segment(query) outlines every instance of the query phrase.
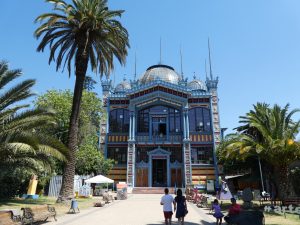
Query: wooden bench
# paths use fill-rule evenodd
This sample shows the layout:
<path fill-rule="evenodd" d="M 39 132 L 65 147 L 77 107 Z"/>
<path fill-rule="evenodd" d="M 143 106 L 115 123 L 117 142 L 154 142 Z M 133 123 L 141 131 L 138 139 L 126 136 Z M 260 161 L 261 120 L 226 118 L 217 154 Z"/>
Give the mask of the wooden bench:
<path fill-rule="evenodd" d="M 12 211 L 0 211 L 0 225 L 20 225 L 22 224 L 21 221 L 18 221 L 17 218 L 14 218 Z"/>
<path fill-rule="evenodd" d="M 42 206 L 37 206 L 22 208 L 23 212 L 23 216 L 22 220 L 23 224 L 33 224 L 34 222 L 45 221 L 50 217 L 53 217 L 55 221 L 57 221 L 56 216 L 56 212 L 54 207 L 47 205 L 40 205 Z"/>

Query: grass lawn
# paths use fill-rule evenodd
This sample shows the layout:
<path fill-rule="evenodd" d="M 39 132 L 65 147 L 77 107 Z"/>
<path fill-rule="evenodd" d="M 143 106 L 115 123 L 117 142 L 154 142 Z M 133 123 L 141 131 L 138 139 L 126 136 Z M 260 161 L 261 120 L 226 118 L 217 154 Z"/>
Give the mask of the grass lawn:
<path fill-rule="evenodd" d="M 268 225 L 300 225 L 300 216 L 296 214 L 286 214 L 286 219 L 283 215 L 272 213 L 268 213 L 264 212 L 265 220 L 265 224 Z M 224 214 L 227 214 L 230 204 L 231 204 L 229 200 L 222 200 L 222 210 Z M 264 210 L 262 209 L 264 208 L 259 206 L 259 202 L 255 201 L 254 202 L 254 208 L 256 208 L 260 210 Z M 243 204 L 243 201 L 239 200 L 236 202 L 241 205 Z"/>
<path fill-rule="evenodd" d="M 56 203 L 56 198 L 54 197 L 47 197 L 43 196 L 38 199 L 34 200 L 35 199 L 18 199 L 0 200 L 0 210 L 9 209 L 19 209 L 19 210 L 24 207 L 28 207 L 36 205 L 40 205 L 47 204 L 52 205 L 55 207 L 58 216 L 65 214 L 69 211 L 70 207 L 70 205 L 58 203 Z M 85 208 L 92 207 L 94 202 L 96 201 L 95 198 L 80 198 L 76 199 L 78 201 L 78 205 L 80 210 Z"/>

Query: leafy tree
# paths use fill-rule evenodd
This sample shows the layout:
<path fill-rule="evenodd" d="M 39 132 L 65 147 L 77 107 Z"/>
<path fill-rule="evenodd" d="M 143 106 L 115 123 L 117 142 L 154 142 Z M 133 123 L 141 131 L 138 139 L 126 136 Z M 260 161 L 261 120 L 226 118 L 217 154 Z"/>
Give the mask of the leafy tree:
<path fill-rule="evenodd" d="M 73 195 L 73 188 L 75 169 L 75 154 L 78 147 L 78 126 L 82 92 L 84 87 L 84 82 L 89 61 L 92 71 L 98 70 L 101 76 L 104 74 L 109 75 L 114 66 L 114 58 L 117 58 L 120 63 L 124 65 L 129 45 L 127 31 L 116 18 L 121 16 L 124 11 L 120 10 L 114 11 L 108 9 L 107 0 L 72 0 L 72 4 L 68 4 L 62 0 L 47 0 L 45 2 L 54 3 L 54 12 L 44 14 L 37 17 L 36 22 L 43 21 L 39 28 L 34 32 L 37 38 L 42 38 L 36 51 L 44 51 L 46 45 L 50 47 L 49 63 L 55 61 L 57 70 L 62 66 L 67 65 L 70 77 L 72 64 L 75 63 L 75 73 L 76 79 L 69 126 L 68 147 L 70 151 L 68 162 L 65 168 L 62 186 L 60 194 L 62 196 L 57 200 L 63 200 L 67 197 Z"/>
<path fill-rule="evenodd" d="M 21 76 L 21 70 L 9 70 L 7 63 L 2 61 L 0 64 L 0 148 L 0 183 L 6 185 L 7 189 L 3 188 L 1 193 L 9 198 L 13 192 L 10 185 L 16 184 L 17 187 L 23 181 L 17 178 L 13 179 L 9 184 L 4 181 L 9 178 L 9 175 L 21 172 L 27 170 L 33 172 L 45 171 L 46 170 L 50 171 L 52 166 L 51 161 L 52 157 L 62 160 L 66 160 L 68 154 L 68 150 L 63 144 L 53 137 L 42 131 L 44 128 L 53 126 L 55 123 L 53 116 L 53 112 L 39 108 L 33 109 L 29 109 L 30 105 L 19 103 L 33 96 L 31 89 L 35 83 L 35 80 L 25 80 L 16 84 L 10 84 L 16 79 Z"/>
<path fill-rule="evenodd" d="M 45 94 L 41 95 L 36 99 L 35 104 L 38 107 L 49 107 L 56 112 L 55 117 L 56 123 L 58 125 L 47 130 L 61 140 L 63 143 L 67 144 L 68 133 L 69 129 L 69 119 L 71 114 L 73 93 L 69 90 L 48 90 Z M 96 93 L 92 92 L 83 91 L 80 115 L 79 116 L 79 124 L 78 137 L 79 135 L 78 145 L 82 144 L 85 137 L 91 136 L 96 136 L 99 129 L 100 122 L 104 119 L 103 114 L 104 113 L 101 100 Z"/>
<path fill-rule="evenodd" d="M 96 173 L 97 170 L 101 173 L 106 172 L 106 170 L 101 170 L 98 168 L 102 166 L 106 168 L 106 164 L 110 162 L 103 159 L 103 155 L 97 150 L 97 143 L 100 121 L 105 119 L 101 99 L 93 92 L 83 91 L 79 123 L 79 138 L 78 142 L 79 150 L 76 154 L 76 172 L 80 174 L 85 174 Z M 51 107 L 56 113 L 55 118 L 57 126 L 48 129 L 48 132 L 56 136 L 65 143 L 67 143 L 68 129 L 69 124 L 67 122 L 70 116 L 71 112 L 72 99 L 73 95 L 70 90 L 48 90 L 45 94 L 41 95 L 36 99 L 35 104 L 38 107 Z M 60 161 L 55 161 L 57 174 L 62 174 L 63 170 L 63 165 Z M 90 167 L 85 164 L 90 164 L 93 169 L 84 170 L 84 167 Z M 77 158 L 78 156 L 83 156 L 79 161 Z M 88 160 L 84 159 L 86 153 Z M 86 147 L 88 152 L 83 152 Z M 97 157 L 94 159 L 90 158 L 93 156 Z"/>
<path fill-rule="evenodd" d="M 112 169 L 114 161 L 110 159 L 105 159 L 103 155 L 97 148 L 97 141 L 93 140 L 91 136 L 85 143 L 80 146 L 79 150 L 76 154 L 76 172 L 81 175 L 87 175 L 92 174 L 96 175 L 99 174 L 106 175 Z"/>
<path fill-rule="evenodd" d="M 291 163 L 300 158 L 300 149 L 299 143 L 295 142 L 295 138 L 299 131 L 300 125 L 300 121 L 294 122 L 291 117 L 300 110 L 296 109 L 289 112 L 289 104 L 282 108 L 277 105 L 270 107 L 266 104 L 259 103 L 245 116 L 241 116 L 240 124 L 242 125 L 237 128 L 238 133 L 229 135 L 219 147 L 219 154 L 221 159 L 246 159 L 251 156 L 259 156 L 274 167 L 278 175 L 280 194 L 283 199 L 287 197 L 288 183 L 288 167 Z"/>

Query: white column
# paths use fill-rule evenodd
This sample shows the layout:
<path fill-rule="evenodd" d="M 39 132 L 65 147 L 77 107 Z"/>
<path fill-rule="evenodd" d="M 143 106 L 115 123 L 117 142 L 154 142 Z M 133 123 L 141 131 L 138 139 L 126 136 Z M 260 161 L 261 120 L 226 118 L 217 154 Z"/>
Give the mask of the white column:
<path fill-rule="evenodd" d="M 132 140 L 132 117 L 130 113 L 130 118 L 129 131 L 129 140 Z"/>
<path fill-rule="evenodd" d="M 188 110 L 186 113 L 186 127 L 187 135 L 187 139 L 189 139 L 189 123 Z"/>
<path fill-rule="evenodd" d="M 183 110 L 183 130 L 184 128 L 183 136 L 185 140 L 186 138 L 186 122 L 185 117 L 185 113 Z"/>
<path fill-rule="evenodd" d="M 133 119 L 132 124 L 133 124 L 132 127 L 132 140 L 135 140 L 135 114 L 133 114 L 133 116 L 132 121 Z"/>

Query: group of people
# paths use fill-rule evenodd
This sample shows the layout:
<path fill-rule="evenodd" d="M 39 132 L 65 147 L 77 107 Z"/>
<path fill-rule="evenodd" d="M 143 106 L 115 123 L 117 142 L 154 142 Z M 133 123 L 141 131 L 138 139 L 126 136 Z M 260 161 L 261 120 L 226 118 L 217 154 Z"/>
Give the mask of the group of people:
<path fill-rule="evenodd" d="M 173 212 L 173 206 L 174 208 L 174 212 L 176 211 L 175 217 L 177 218 L 180 225 L 184 225 L 184 218 L 188 212 L 187 208 L 186 199 L 183 195 L 181 188 L 177 190 L 175 199 L 173 196 L 169 194 L 169 189 L 165 187 L 164 193 L 165 191 L 165 195 L 161 198 L 161 200 L 160 204 L 163 205 L 163 210 L 165 221 L 165 225 L 171 225 L 171 223 Z M 216 218 L 216 225 L 220 225 L 222 224 L 223 216 L 225 221 L 229 224 L 233 222 L 236 216 L 240 213 L 241 209 L 240 205 L 236 203 L 236 199 L 235 198 L 231 198 L 231 205 L 229 209 L 228 215 L 224 216 L 224 215 L 221 211 L 221 207 L 217 199 L 214 200 L 212 205 L 212 209 L 214 212 L 213 216 Z"/>
<path fill-rule="evenodd" d="M 212 205 L 212 209 L 214 212 L 213 216 L 216 218 L 216 225 L 220 225 L 222 224 L 223 216 L 224 218 L 224 220 L 229 224 L 233 223 L 237 215 L 240 213 L 241 209 L 240 205 L 236 203 L 236 199 L 235 198 L 231 198 L 231 205 L 229 209 L 228 214 L 224 217 L 224 215 L 221 211 L 221 207 L 217 199 L 214 200 Z"/>
<path fill-rule="evenodd" d="M 184 225 L 184 218 L 188 212 L 187 207 L 185 195 L 184 197 L 181 189 L 179 189 L 177 190 L 175 199 L 173 196 L 169 194 L 169 189 L 167 188 L 165 188 L 164 193 L 165 191 L 165 195 L 161 198 L 161 200 L 160 204 L 163 205 L 163 209 L 165 221 L 165 225 L 171 225 L 171 222 L 173 213 L 173 209 L 172 205 L 174 205 L 174 211 L 176 211 L 176 215 L 175 215 L 178 220 L 178 222 L 180 225 Z"/>

